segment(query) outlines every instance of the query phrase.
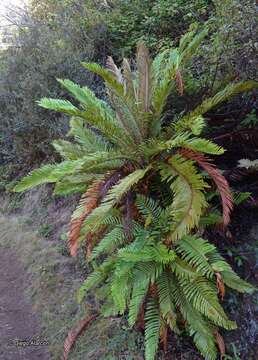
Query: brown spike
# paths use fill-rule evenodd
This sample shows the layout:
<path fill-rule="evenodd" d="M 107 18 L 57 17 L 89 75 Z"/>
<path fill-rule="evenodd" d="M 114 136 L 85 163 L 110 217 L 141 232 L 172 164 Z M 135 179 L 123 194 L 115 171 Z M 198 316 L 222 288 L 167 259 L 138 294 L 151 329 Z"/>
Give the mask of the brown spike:
<path fill-rule="evenodd" d="M 133 75 L 129 61 L 125 58 L 124 57 L 122 66 L 123 70 L 123 74 L 125 83 L 125 91 L 127 95 L 128 93 L 135 98 L 136 98 L 136 96 L 133 81 Z"/>
<path fill-rule="evenodd" d="M 216 340 L 216 342 L 221 355 L 225 355 L 225 345 L 224 340 L 220 333 L 217 330 L 215 334 Z"/>
<path fill-rule="evenodd" d="M 138 44 L 137 53 L 137 67 L 139 79 L 138 99 L 141 104 L 142 108 L 143 111 L 148 112 L 150 107 L 151 85 L 151 76 L 150 74 L 151 62 L 148 49 L 147 48 L 143 43 Z"/>
<path fill-rule="evenodd" d="M 87 326 L 89 326 L 92 321 L 95 320 L 98 315 L 99 314 L 95 314 L 83 320 L 80 320 L 76 326 L 71 330 L 69 332 L 64 342 L 64 351 L 61 360 L 67 360 L 68 358 L 69 353 L 71 349 L 74 345 L 77 339 L 83 331 L 84 330 L 85 330 Z"/>
<path fill-rule="evenodd" d="M 168 351 L 168 328 L 166 324 L 163 324 L 162 328 L 161 329 L 161 341 L 163 345 L 163 350 L 166 355 Z"/>
<path fill-rule="evenodd" d="M 116 79 L 119 83 L 123 83 L 123 76 L 121 71 L 122 70 L 118 68 L 113 59 L 111 56 L 108 56 L 106 64 L 107 69 L 116 77 Z"/>
<path fill-rule="evenodd" d="M 225 293 L 225 287 L 223 279 L 220 273 L 217 272 L 216 275 L 216 281 L 218 292 L 222 300 L 224 299 Z"/>
<path fill-rule="evenodd" d="M 179 69 L 177 69 L 176 72 L 176 81 L 178 89 L 179 95 L 182 96 L 183 96 L 184 92 L 184 85 L 181 73 Z"/>

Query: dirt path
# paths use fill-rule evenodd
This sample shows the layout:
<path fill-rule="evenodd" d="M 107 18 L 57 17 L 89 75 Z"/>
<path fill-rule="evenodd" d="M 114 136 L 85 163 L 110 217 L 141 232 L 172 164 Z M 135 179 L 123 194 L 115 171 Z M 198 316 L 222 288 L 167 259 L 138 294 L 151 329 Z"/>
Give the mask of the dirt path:
<path fill-rule="evenodd" d="M 22 265 L 18 260 L 14 250 L 4 248 L 0 246 L 0 360 L 50 360 L 48 353 L 46 344 L 40 344 L 38 343 L 46 340 L 40 337 L 40 329 L 37 317 L 33 311 L 32 306 L 26 299 L 24 293 L 26 285 L 26 274 Z"/>

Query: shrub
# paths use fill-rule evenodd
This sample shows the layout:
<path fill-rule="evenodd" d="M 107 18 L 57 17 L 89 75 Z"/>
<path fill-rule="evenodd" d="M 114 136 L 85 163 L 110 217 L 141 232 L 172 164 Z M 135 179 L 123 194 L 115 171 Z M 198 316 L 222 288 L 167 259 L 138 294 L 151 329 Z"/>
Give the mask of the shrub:
<path fill-rule="evenodd" d="M 158 49 L 165 47 L 171 47 L 171 43 L 173 39 L 177 42 L 181 35 L 184 34 L 192 23 L 202 23 L 207 20 L 213 8 L 212 1 L 206 0 L 195 0 L 190 2 L 186 0 L 161 0 L 157 1 L 141 0 L 126 1 L 122 0 L 116 0 L 111 2 L 111 10 L 107 14 L 106 20 L 113 51 L 116 56 L 120 57 L 122 52 L 125 56 L 131 55 L 139 41 L 144 41 L 151 50 L 156 53 Z"/>
<path fill-rule="evenodd" d="M 122 69 L 118 68 L 112 58 L 108 58 L 107 69 L 95 63 L 83 63 L 84 67 L 104 78 L 111 106 L 96 97 L 88 87 L 81 87 L 69 80 L 58 80 L 68 90 L 80 105 L 76 106 L 66 100 L 44 98 L 38 103 L 41 107 L 62 112 L 71 116 L 69 135 L 74 137 L 76 143 L 63 140 L 55 141 L 53 146 L 65 160 L 59 164 L 49 164 L 35 170 L 16 185 L 15 191 L 22 191 L 47 182 L 55 183 L 55 194 L 67 194 L 73 192 L 83 192 L 82 198 L 72 217 L 69 237 L 71 254 L 75 256 L 80 242 L 85 242 L 88 260 L 92 262 L 94 270 L 86 279 L 79 291 L 78 297 L 81 302 L 90 289 L 102 286 L 104 304 L 102 310 L 103 315 L 124 314 L 128 310 L 128 321 L 131 327 L 137 323 L 145 328 L 146 360 L 154 360 L 160 336 L 166 349 L 168 329 L 177 333 L 183 328 L 190 334 L 202 355 L 209 359 L 217 359 L 217 346 L 223 354 L 223 340 L 217 328 L 234 329 L 237 325 L 228 319 L 219 301 L 219 297 L 224 298 L 225 285 L 241 292 L 253 292 L 252 286 L 240 279 L 213 245 L 198 234 L 199 223 L 208 210 L 207 195 L 210 181 L 214 182 L 221 196 L 224 225 L 229 223 L 232 206 L 232 198 L 227 181 L 206 155 L 219 155 L 223 153 L 223 149 L 200 135 L 205 125 L 203 116 L 207 111 L 236 94 L 257 87 L 257 83 L 250 81 L 230 84 L 212 97 L 206 99 L 190 112 L 177 114 L 168 125 L 163 122 L 168 97 L 173 88 L 177 88 L 178 96 L 182 95 L 184 90 L 182 71 L 206 35 L 205 30 L 196 35 L 191 32 L 182 37 L 178 48 L 162 52 L 151 61 L 146 47 L 142 43 L 137 47 L 137 72 L 132 72 L 129 62 L 124 58 Z"/>

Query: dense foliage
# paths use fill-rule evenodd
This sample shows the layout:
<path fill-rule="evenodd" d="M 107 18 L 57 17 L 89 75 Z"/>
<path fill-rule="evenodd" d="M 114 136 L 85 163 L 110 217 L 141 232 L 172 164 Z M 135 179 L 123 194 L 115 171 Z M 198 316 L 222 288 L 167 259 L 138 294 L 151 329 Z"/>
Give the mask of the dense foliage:
<path fill-rule="evenodd" d="M 94 270 L 87 278 L 79 291 L 79 301 L 83 300 L 89 290 L 101 286 L 104 304 L 102 310 L 103 315 L 125 314 L 128 309 L 128 324 L 133 326 L 137 323 L 145 329 L 145 359 L 151 360 L 155 359 L 160 337 L 166 351 L 168 331 L 180 333 L 184 327 L 192 337 L 197 348 L 205 358 L 215 360 L 218 352 L 224 353 L 223 339 L 217 328 L 236 329 L 236 323 L 229 320 L 220 303 L 219 297 L 224 298 L 225 285 L 240 292 L 253 292 L 253 287 L 239 278 L 215 247 L 200 236 L 200 221 L 212 222 L 214 218 L 208 202 L 210 183 L 214 182 L 221 197 L 223 224 L 228 225 L 233 201 L 227 181 L 206 155 L 221 155 L 224 150 L 211 141 L 200 136 L 206 124 L 203 115 L 216 106 L 237 94 L 257 87 L 258 83 L 253 81 L 231 83 L 212 96 L 205 99 L 194 109 L 176 115 L 164 122 L 167 102 L 172 90 L 182 97 L 188 80 L 184 83 L 182 73 L 207 34 L 205 30 L 198 33 L 190 32 L 181 38 L 178 47 L 159 53 L 152 62 L 147 49 L 143 44 L 139 44 L 136 59 L 136 71 L 132 71 L 130 64 L 125 58 L 120 69 L 109 56 L 106 69 L 95 63 L 83 63 L 85 68 L 102 77 L 105 82 L 109 104 L 99 99 L 87 86 L 82 87 L 69 80 L 59 80 L 60 84 L 71 93 L 79 106 L 65 100 L 44 98 L 38 103 L 42 107 L 71 115 L 69 135 L 74 137 L 75 142 L 57 140 L 52 144 L 64 160 L 60 163 L 46 165 L 34 171 L 19 182 L 14 189 L 19 192 L 44 183 L 55 183 L 55 194 L 67 194 L 73 192 L 83 192 L 82 198 L 73 215 L 69 234 L 71 254 L 76 255 L 78 245 L 82 241 L 86 246 L 88 259 L 93 265 Z"/>

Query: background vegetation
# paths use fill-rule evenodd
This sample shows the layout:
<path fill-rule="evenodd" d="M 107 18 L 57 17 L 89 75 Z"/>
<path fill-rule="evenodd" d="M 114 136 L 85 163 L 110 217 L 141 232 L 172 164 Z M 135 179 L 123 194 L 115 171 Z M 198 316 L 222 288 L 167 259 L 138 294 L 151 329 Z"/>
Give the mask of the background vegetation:
<path fill-rule="evenodd" d="M 37 106 L 35 101 L 45 96 L 60 97 L 66 95 L 56 82 L 56 78 L 69 78 L 77 83 L 90 85 L 100 95 L 102 90 L 102 85 L 97 78 L 92 76 L 81 67 L 80 62 L 84 60 L 96 61 L 101 64 L 105 62 L 107 55 L 114 55 L 117 60 L 134 53 L 136 43 L 143 38 L 153 53 L 177 43 L 181 35 L 185 33 L 190 26 L 194 27 L 208 21 L 210 34 L 194 64 L 195 70 L 199 75 L 199 84 L 195 85 L 195 99 L 199 98 L 200 94 L 211 92 L 217 81 L 225 77 L 257 79 L 257 23 L 256 8 L 252 0 L 239 1 L 235 0 L 218 1 L 200 0 L 188 1 L 184 0 L 134 1 L 115 0 L 111 1 L 72 0 L 56 1 L 43 0 L 39 3 L 32 0 L 24 11 L 13 21 L 17 26 L 8 49 L 1 51 L 0 66 L 1 87 L 0 92 L 0 132 L 1 136 L 0 151 L 0 163 L 17 163 L 26 161 L 30 165 L 36 162 L 40 162 L 53 154 L 53 149 L 49 146 L 50 140 L 64 135 L 67 127 L 67 120 L 55 114 L 50 118 L 48 113 Z M 244 113 L 249 112 L 253 106 L 246 99 Z M 191 93 L 188 100 L 193 101 Z"/>

